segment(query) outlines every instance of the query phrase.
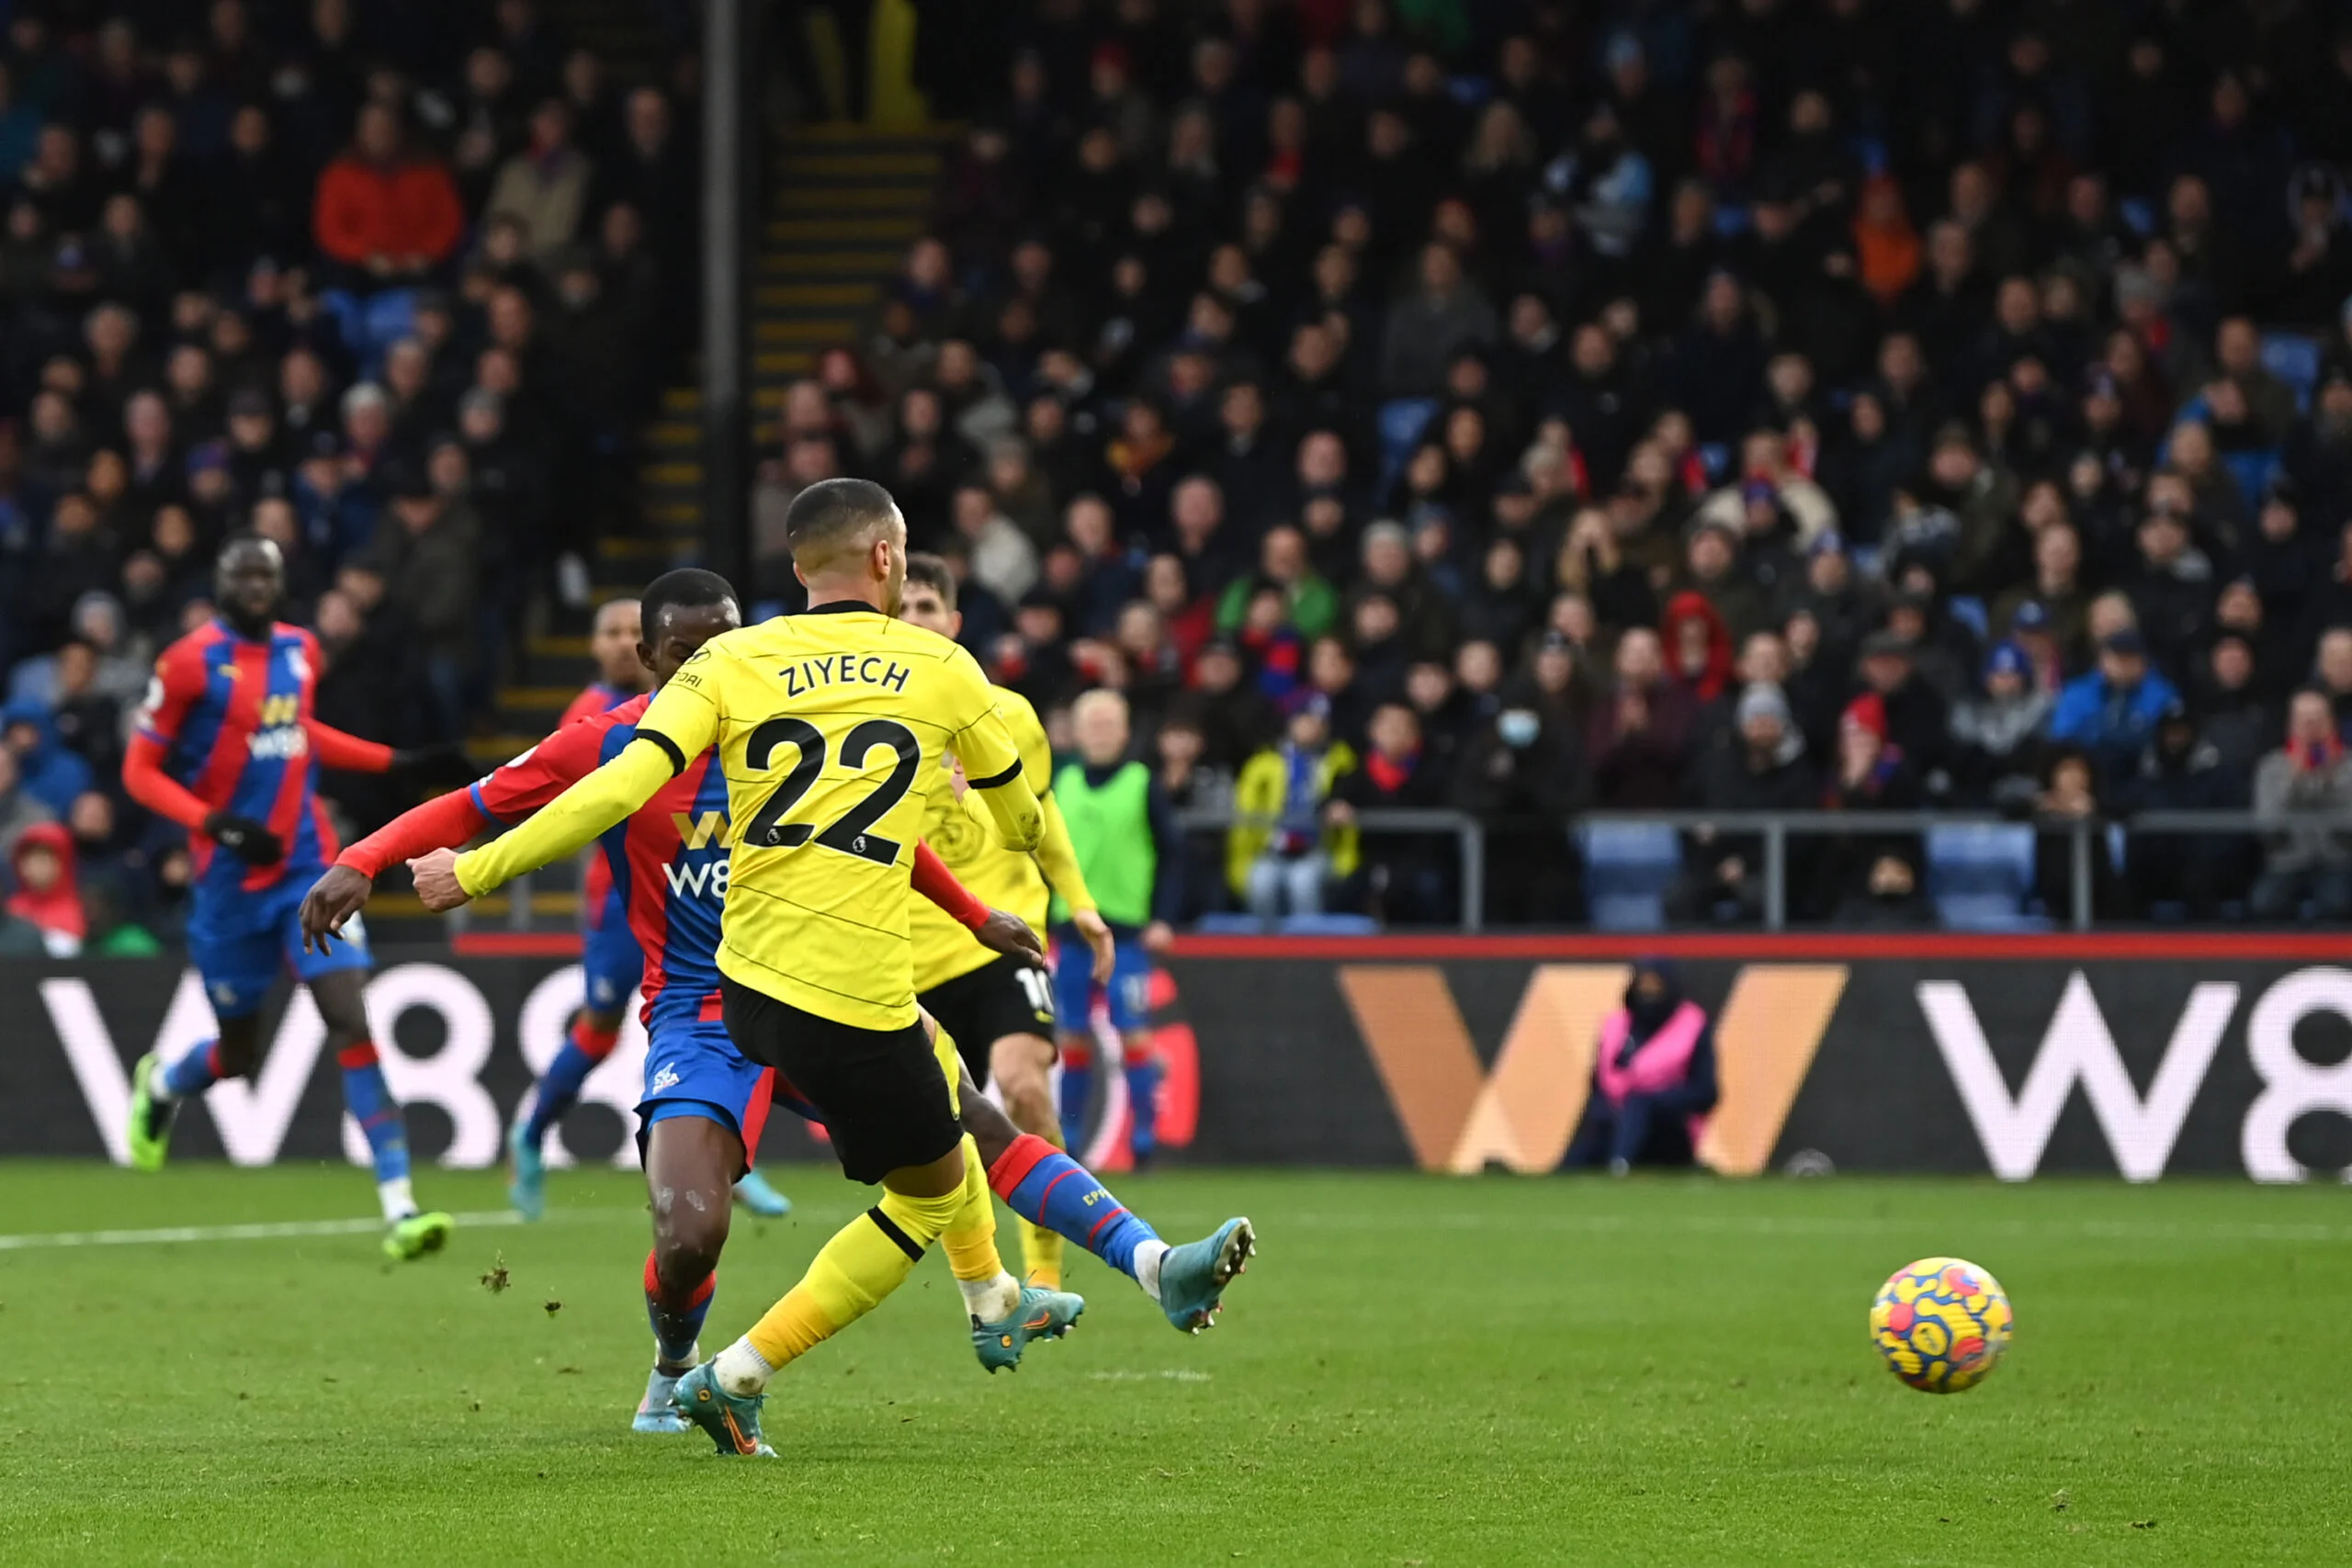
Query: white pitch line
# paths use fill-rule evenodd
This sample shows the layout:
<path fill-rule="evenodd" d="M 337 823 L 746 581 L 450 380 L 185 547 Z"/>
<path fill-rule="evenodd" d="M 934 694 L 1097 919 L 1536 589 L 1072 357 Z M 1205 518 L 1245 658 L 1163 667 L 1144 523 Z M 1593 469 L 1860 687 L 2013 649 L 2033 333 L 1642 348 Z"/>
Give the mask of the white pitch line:
<path fill-rule="evenodd" d="M 1598 1214 L 1451 1213 L 1415 1216 L 1410 1223 L 1425 1227 L 1464 1230 L 1502 1229 L 1602 1234 L 1637 1230 L 1754 1235 L 1847 1235 L 1916 1231 L 1922 1223 L 1912 1217 L 1713 1215 L 1699 1214 Z M 1970 1232 L 1988 1235 L 2071 1237 L 2133 1241 L 2192 1240 L 2308 1242 L 2352 1241 L 2352 1225 L 2304 1223 L 2203 1224 L 2166 1222 L 1989 1220 L 1967 1222 Z M 1330 1230 L 1390 1229 L 1397 1223 L 1394 1214 L 1308 1213 L 1278 1216 L 1283 1224 Z"/>
<path fill-rule="evenodd" d="M 348 1218 L 327 1220 L 12 1235 L 0 1235 L 0 1252 L 18 1250 L 311 1237 L 378 1234 L 387 1227 L 381 1219 Z M 450 1217 L 459 1229 L 515 1226 L 528 1222 L 512 1210 L 458 1213 Z M 617 1209 L 554 1210 L 548 1217 L 556 1219 L 625 1212 Z"/>

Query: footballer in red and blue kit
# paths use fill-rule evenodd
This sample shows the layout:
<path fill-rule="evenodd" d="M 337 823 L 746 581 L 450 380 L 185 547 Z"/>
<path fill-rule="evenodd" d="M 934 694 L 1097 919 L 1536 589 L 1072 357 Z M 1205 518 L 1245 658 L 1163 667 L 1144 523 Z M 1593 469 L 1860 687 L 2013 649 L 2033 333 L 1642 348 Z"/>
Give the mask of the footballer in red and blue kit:
<path fill-rule="evenodd" d="M 362 989 L 369 955 L 361 931 L 341 952 L 311 951 L 303 940 L 299 910 L 310 884 L 335 855 L 335 839 L 315 791 L 321 765 L 365 773 L 435 771 L 455 758 L 452 748 L 406 753 L 324 727 L 312 714 L 321 649 L 311 632 L 276 620 L 284 588 L 283 560 L 274 543 L 241 537 L 224 547 L 216 570 L 218 617 L 172 643 L 160 657 L 122 768 L 126 792 L 147 809 L 189 829 L 194 874 L 187 945 L 216 1017 L 217 1033 L 166 1065 L 152 1053 L 134 1067 L 128 1150 L 134 1168 L 153 1171 L 163 1165 L 177 1102 L 252 1070 L 260 1053 L 259 1012 L 284 967 L 311 990 L 341 1068 L 347 1108 L 368 1139 L 387 1225 L 386 1249 L 403 1258 L 439 1248 L 449 1231 L 447 1215 L 420 1214 L 410 1190 L 410 1163 L 401 1111 L 388 1090 L 365 1014 Z"/>

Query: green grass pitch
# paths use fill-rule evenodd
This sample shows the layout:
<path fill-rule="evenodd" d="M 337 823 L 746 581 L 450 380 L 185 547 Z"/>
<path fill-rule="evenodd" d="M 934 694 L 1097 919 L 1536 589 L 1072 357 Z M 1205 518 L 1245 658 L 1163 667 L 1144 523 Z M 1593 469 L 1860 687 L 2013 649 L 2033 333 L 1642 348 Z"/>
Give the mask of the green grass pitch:
<path fill-rule="evenodd" d="M 767 1410 L 776 1463 L 715 1459 L 700 1438 L 641 1438 L 626 1428 L 650 1354 L 637 1287 L 647 1232 L 633 1175 L 559 1173 L 545 1224 L 464 1230 L 441 1258 L 393 1267 L 364 1235 L 27 1247 L 27 1233 L 319 1220 L 368 1212 L 366 1178 L 346 1169 L 175 1167 L 155 1179 L 80 1166 L 0 1167 L 0 1557 L 13 1563 L 713 1563 L 1447 1564 L 2342 1563 L 2352 1561 L 2352 1431 L 2342 1328 L 2352 1307 L 2352 1219 L 2340 1190 L 2073 1182 L 1583 1180 L 1228 1173 L 1127 1179 L 1114 1190 L 1178 1239 L 1239 1211 L 1258 1221 L 1262 1251 L 1211 1335 L 1178 1336 L 1128 1282 L 1087 1258 L 1069 1270 L 1091 1306 L 1078 1334 L 993 1380 L 973 1362 L 944 1262 L 929 1259 L 896 1299 L 777 1380 Z M 1969 1256 L 2002 1279 L 2019 1322 L 2007 1362 L 1977 1391 L 1939 1399 L 1898 1385 L 1866 1342 L 1866 1305 L 1883 1276 L 1917 1255 Z M 802 1207 L 783 1223 L 739 1218 L 707 1343 L 716 1349 L 783 1289 L 859 1198 L 832 1173 L 789 1167 L 778 1178 Z M 499 1208 L 496 1178 L 423 1173 L 424 1195 L 457 1211 Z M 480 1280 L 502 1258 L 512 1287 L 494 1294 Z"/>

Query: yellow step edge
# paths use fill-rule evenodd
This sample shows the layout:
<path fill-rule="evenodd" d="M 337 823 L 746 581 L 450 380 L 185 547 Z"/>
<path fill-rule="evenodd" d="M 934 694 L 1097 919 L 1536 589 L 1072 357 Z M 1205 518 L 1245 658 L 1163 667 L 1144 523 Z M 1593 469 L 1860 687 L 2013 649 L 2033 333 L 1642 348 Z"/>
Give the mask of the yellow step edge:
<path fill-rule="evenodd" d="M 856 335 L 856 323 L 848 318 L 820 318 L 816 320 L 756 321 L 753 327 L 754 341 L 761 344 L 800 344 L 828 345 L 848 343 Z"/>
<path fill-rule="evenodd" d="M 671 420 L 650 425 L 645 431 L 645 439 L 650 444 L 658 446 L 686 446 L 700 442 L 701 426 L 693 421 Z"/>
<path fill-rule="evenodd" d="M 675 413 L 690 413 L 699 410 L 701 400 L 700 389 L 695 387 L 671 387 L 663 389 L 662 396 L 662 406 L 666 411 Z"/>
<path fill-rule="evenodd" d="M 600 558 L 634 561 L 652 558 L 667 558 L 675 553 L 681 541 L 678 536 L 650 538 L 603 539 L 599 541 L 597 548 Z"/>
<path fill-rule="evenodd" d="M 815 355 L 806 352 L 784 350 L 757 353 L 754 356 L 754 369 L 761 374 L 804 374 L 815 368 Z"/>
<path fill-rule="evenodd" d="M 848 283 L 765 285 L 753 288 L 753 304 L 765 307 L 839 307 L 868 305 L 879 298 L 883 288 L 877 282 L 855 282 Z M 699 407 L 698 392 L 695 398 L 695 406 Z"/>
<path fill-rule="evenodd" d="M 763 255 L 758 264 L 761 273 L 773 276 L 803 273 L 865 274 L 882 278 L 895 272 L 901 259 L 899 252 L 894 249 L 875 249 L 846 251 L 802 251 L 780 252 Z"/>
<path fill-rule="evenodd" d="M 641 480 L 648 484 L 699 484 L 702 478 L 702 467 L 699 462 L 671 461 L 646 464 L 639 471 Z"/>
<path fill-rule="evenodd" d="M 933 192 L 927 184 L 858 187 L 815 185 L 789 186 L 781 194 L 774 209 L 779 217 L 883 212 L 920 217 L 927 214 L 933 201 Z"/>
<path fill-rule="evenodd" d="M 644 514 L 649 521 L 661 525 L 680 524 L 698 525 L 701 518 L 701 506 L 697 502 L 661 502 L 643 508 Z"/>
<path fill-rule="evenodd" d="M 545 634 L 529 637 L 526 649 L 531 656 L 551 658 L 587 658 L 591 652 L 590 638 L 584 636 L 557 635 Z"/>
<path fill-rule="evenodd" d="M 888 175 L 920 176 L 937 174 L 944 162 L 938 152 L 925 151 L 876 151 L 786 153 L 778 163 L 779 175 L 787 182 L 797 177 L 876 178 Z"/>
<path fill-rule="evenodd" d="M 770 243 L 797 244 L 848 241 L 912 240 L 922 231 L 923 223 L 916 217 L 897 218 L 801 218 L 771 220 L 763 224 L 763 233 Z"/>
<path fill-rule="evenodd" d="M 564 708 L 579 694 L 581 688 L 572 686 L 507 686 L 500 688 L 497 696 L 501 708 Z"/>

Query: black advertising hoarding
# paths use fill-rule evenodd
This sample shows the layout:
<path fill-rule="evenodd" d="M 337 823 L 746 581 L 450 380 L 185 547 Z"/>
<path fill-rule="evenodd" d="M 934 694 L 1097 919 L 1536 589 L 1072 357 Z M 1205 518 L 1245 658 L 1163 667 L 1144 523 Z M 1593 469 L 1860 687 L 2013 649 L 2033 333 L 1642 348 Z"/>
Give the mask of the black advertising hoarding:
<path fill-rule="evenodd" d="M 2230 933 L 2184 936 L 1218 939 L 1184 942 L 1156 985 L 1164 1139 L 1182 1162 L 1544 1171 L 1555 1164 L 1582 1105 L 1595 1032 L 1637 952 L 1673 953 L 1716 1023 L 1724 1096 L 1701 1154 L 1726 1174 L 1750 1175 L 1791 1163 L 1872 1171 L 2245 1175 L 2273 1180 L 2335 1175 L 2352 1164 L 2352 939 Z M 393 1091 L 408 1104 L 418 1153 L 460 1166 L 488 1166 L 533 1067 L 553 1055 L 580 989 L 576 964 L 480 949 L 389 952 L 368 994 Z M 0 1055 L 0 1153 L 119 1157 L 129 1064 L 150 1047 L 175 1053 L 209 1031 L 195 980 L 167 963 L 0 964 L 0 1011 L 15 1021 Z M 266 1065 L 252 1084 L 221 1086 L 183 1127 L 175 1152 L 251 1162 L 365 1154 L 341 1107 L 316 1014 L 300 998 L 271 1019 Z M 629 1162 L 628 1108 L 642 1072 L 643 1040 L 633 1028 L 568 1122 L 554 1158 Z M 1086 1154 L 1103 1168 L 1119 1169 L 1124 1100 L 1113 1088 Z M 789 1116 L 771 1121 L 763 1158 L 822 1157 L 821 1147 Z"/>

